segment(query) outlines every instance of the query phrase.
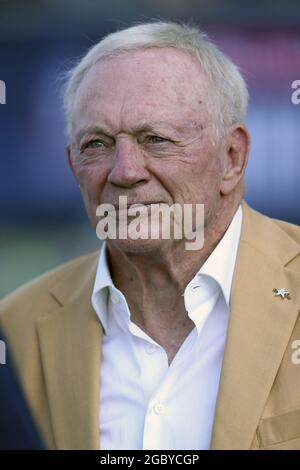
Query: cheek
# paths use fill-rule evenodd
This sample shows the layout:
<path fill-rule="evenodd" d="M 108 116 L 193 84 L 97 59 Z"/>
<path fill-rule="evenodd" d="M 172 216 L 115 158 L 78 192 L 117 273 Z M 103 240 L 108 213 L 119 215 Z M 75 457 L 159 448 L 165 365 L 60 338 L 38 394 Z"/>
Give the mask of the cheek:
<path fill-rule="evenodd" d="M 162 162 L 166 165 L 161 165 L 160 170 L 156 168 L 155 172 L 161 183 L 168 191 L 171 195 L 173 200 L 180 203 L 202 203 L 210 205 L 211 201 L 219 197 L 220 191 L 220 186 L 222 178 L 222 167 L 219 153 L 213 152 L 208 152 L 204 150 L 199 150 L 177 161 L 169 162 Z"/>
<path fill-rule="evenodd" d="M 80 190 L 88 218 L 92 227 L 95 228 L 97 224 L 98 220 L 96 215 L 96 211 L 98 206 L 101 199 L 101 195 L 106 179 L 106 174 L 104 170 L 98 167 L 96 168 L 91 165 L 81 166 L 78 165 L 74 171 L 77 181 L 80 186 Z"/>
<path fill-rule="evenodd" d="M 99 201 L 99 196 L 105 183 L 106 176 L 106 172 L 102 169 L 98 167 L 96 168 L 91 165 L 87 166 L 78 166 L 75 171 L 76 176 L 77 180 L 80 185 L 81 190 L 85 198 L 93 201 L 95 200 Z"/>
<path fill-rule="evenodd" d="M 191 175 L 192 180 L 197 184 L 197 180 L 200 184 L 201 182 L 201 187 L 206 189 L 208 192 L 213 193 L 219 186 L 222 179 L 223 170 L 221 149 L 215 146 L 210 145 L 209 150 L 206 148 L 204 148 L 195 154 L 193 161 L 194 161 L 193 171 Z"/>

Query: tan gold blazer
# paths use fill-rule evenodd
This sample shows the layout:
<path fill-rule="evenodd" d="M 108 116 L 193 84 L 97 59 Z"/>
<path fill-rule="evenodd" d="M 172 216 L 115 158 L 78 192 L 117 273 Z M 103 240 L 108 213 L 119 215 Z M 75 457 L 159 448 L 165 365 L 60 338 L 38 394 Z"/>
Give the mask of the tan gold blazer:
<path fill-rule="evenodd" d="M 300 449 L 300 367 L 292 359 L 294 341 L 300 339 L 300 228 L 286 223 L 270 219 L 254 211 L 243 202 L 244 219 L 232 289 L 229 326 L 212 435 L 211 449 Z M 91 305 L 91 295 L 99 254 L 98 252 L 74 260 L 18 289 L 0 303 L 0 325 L 8 339 L 19 375 L 34 416 L 47 444 L 50 449 L 99 449 L 99 375 L 101 364 L 102 327 Z M 291 294 L 291 300 L 275 297 L 273 288 L 286 288 Z"/>

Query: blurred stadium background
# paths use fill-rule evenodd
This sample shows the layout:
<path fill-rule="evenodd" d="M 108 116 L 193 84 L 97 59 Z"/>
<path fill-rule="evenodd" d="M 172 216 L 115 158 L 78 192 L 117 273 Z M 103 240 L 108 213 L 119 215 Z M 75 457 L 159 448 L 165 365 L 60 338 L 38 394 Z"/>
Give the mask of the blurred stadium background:
<path fill-rule="evenodd" d="M 246 2 L 229 0 L 0 0 L 0 79 L 7 83 L 7 105 L 0 105 L 0 208 L 1 212 L 0 231 L 0 297 L 31 278 L 77 255 L 97 248 L 99 242 L 87 222 L 78 189 L 68 169 L 65 157 L 66 142 L 61 104 L 61 84 L 59 77 L 91 46 L 105 34 L 119 28 L 129 26 L 137 21 L 147 21 L 156 18 L 195 22 L 200 25 L 240 67 L 248 83 L 251 97 L 247 123 L 253 138 L 246 180 L 246 200 L 255 208 L 271 216 L 300 224 L 300 199 L 299 195 L 300 175 L 299 151 L 300 147 L 300 107 L 291 103 L 291 83 L 300 77 L 300 2 L 296 0 L 275 1 L 255 0 Z"/>

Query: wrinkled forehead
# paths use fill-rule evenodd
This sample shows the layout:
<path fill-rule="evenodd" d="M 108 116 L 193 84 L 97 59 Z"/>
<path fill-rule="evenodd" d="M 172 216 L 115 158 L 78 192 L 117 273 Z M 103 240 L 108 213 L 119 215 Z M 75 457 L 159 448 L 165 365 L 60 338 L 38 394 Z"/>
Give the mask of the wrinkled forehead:
<path fill-rule="evenodd" d="M 87 72 L 78 88 L 73 105 L 73 123 L 85 119 L 92 119 L 92 116 L 123 112 L 127 116 L 136 113 L 136 117 L 145 119 L 150 118 L 162 119 L 164 115 L 181 115 L 188 113 L 190 118 L 201 111 L 207 110 L 207 104 L 213 91 L 212 86 L 207 76 L 201 69 L 200 63 L 193 57 L 187 53 L 173 48 L 153 48 L 149 49 L 128 52 L 116 57 L 102 59 Z"/>

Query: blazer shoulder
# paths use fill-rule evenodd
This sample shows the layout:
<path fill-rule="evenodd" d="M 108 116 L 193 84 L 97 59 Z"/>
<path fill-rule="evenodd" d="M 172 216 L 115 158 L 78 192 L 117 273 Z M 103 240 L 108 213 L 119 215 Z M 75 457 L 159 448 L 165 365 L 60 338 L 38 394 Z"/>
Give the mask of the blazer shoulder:
<path fill-rule="evenodd" d="M 86 254 L 71 260 L 41 275 L 18 288 L 0 301 L 0 325 L 5 328 L 5 324 L 21 320 L 21 317 L 26 317 L 28 321 L 30 318 L 45 314 L 59 306 L 58 302 L 50 293 L 51 289 L 66 279 L 70 277 L 70 279 L 79 272 L 84 273 L 99 255 L 99 251 Z"/>
<path fill-rule="evenodd" d="M 276 219 L 272 219 L 279 227 L 282 230 L 299 245 L 300 248 L 300 226 L 280 220 Z"/>
<path fill-rule="evenodd" d="M 285 266 L 296 270 L 296 271 L 300 270 L 300 227 L 294 224 L 267 216 L 250 208 L 246 208 L 247 229 L 244 232 L 244 237 L 247 241 L 249 243 L 256 246 L 262 252 L 274 259 L 276 259 Z"/>
<path fill-rule="evenodd" d="M 247 235 L 250 231 L 252 237 L 259 231 L 260 235 L 270 236 L 274 231 L 285 238 L 287 244 L 289 240 L 300 246 L 300 226 L 295 224 L 290 223 L 280 219 L 274 218 L 262 213 L 248 205 L 247 201 L 243 201 L 242 205 L 243 209 L 244 217 L 248 223 L 247 224 Z M 251 230 L 253 227 L 253 231 Z"/>
<path fill-rule="evenodd" d="M 300 271 L 300 227 L 290 223 L 270 217 L 259 212 L 252 208 L 243 200 L 243 219 L 240 243 L 240 247 L 243 247 L 239 254 L 244 253 L 246 249 L 251 249 L 260 254 L 271 262 L 288 269 Z"/>

